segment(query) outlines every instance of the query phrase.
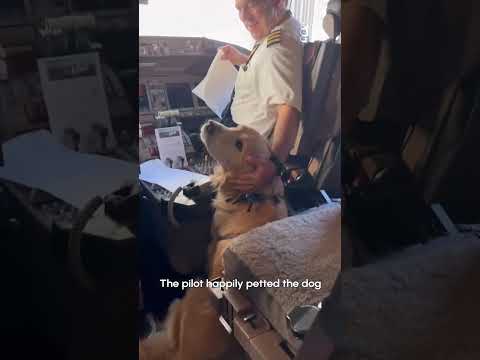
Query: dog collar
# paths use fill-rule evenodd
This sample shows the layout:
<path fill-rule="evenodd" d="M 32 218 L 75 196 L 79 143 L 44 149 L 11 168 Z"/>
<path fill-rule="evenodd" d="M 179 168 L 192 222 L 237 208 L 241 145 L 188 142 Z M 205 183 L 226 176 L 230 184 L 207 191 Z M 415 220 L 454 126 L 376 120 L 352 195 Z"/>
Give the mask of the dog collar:
<path fill-rule="evenodd" d="M 248 206 L 247 212 L 250 212 L 252 208 L 255 203 L 260 203 L 265 202 L 269 200 L 273 200 L 274 204 L 279 204 L 284 197 L 280 195 L 268 195 L 257 193 L 244 193 L 234 198 L 229 198 L 224 201 L 233 204 L 245 203 L 249 205 Z"/>

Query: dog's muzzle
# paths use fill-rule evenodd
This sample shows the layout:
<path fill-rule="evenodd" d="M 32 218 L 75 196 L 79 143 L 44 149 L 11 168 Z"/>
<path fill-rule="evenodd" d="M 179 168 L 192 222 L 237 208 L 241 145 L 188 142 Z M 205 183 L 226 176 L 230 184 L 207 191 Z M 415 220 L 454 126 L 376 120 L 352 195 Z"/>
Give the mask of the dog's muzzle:
<path fill-rule="evenodd" d="M 208 136 L 209 138 L 219 132 L 221 125 L 215 121 L 211 120 L 209 120 L 202 126 L 201 131 L 201 138 L 204 144 Z"/>
<path fill-rule="evenodd" d="M 215 133 L 218 127 L 217 123 L 211 120 L 209 120 L 205 125 L 205 130 L 207 133 L 207 134 L 211 136 L 212 135 Z"/>

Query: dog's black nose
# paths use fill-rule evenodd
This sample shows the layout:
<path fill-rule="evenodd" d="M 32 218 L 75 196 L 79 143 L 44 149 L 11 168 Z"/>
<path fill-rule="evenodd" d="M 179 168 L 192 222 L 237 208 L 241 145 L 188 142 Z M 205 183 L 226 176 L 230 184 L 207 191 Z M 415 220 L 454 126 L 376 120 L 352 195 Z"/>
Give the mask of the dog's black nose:
<path fill-rule="evenodd" d="M 216 126 L 214 122 L 210 120 L 210 121 L 207 122 L 206 126 L 206 130 L 209 135 L 212 135 L 215 131 Z"/>

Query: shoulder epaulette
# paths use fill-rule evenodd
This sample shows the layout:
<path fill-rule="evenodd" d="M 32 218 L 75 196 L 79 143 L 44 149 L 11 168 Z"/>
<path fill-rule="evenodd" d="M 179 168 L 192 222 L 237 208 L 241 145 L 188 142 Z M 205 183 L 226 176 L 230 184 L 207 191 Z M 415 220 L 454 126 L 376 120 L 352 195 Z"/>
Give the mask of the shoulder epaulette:
<path fill-rule="evenodd" d="M 281 41 L 282 30 L 280 29 L 279 29 L 270 33 L 267 37 L 267 48 L 276 44 L 280 43 Z"/>

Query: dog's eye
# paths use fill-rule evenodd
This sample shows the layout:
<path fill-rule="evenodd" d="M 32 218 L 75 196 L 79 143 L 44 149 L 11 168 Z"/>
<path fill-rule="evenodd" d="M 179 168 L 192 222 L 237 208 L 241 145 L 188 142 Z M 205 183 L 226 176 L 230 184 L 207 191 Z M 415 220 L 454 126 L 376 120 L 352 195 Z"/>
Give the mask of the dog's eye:
<path fill-rule="evenodd" d="M 236 140 L 235 145 L 235 147 L 239 150 L 237 151 L 242 151 L 243 147 L 243 144 L 241 140 Z"/>

